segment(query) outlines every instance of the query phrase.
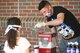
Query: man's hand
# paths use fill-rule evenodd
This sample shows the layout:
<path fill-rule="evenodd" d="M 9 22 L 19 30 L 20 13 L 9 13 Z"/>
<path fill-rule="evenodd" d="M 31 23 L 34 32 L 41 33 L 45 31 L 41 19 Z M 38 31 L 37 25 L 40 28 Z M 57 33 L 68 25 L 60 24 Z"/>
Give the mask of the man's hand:
<path fill-rule="evenodd" d="M 40 27 L 45 26 L 45 23 L 43 22 L 39 22 L 41 23 L 37 23 L 34 27 L 35 28 L 42 28 Z"/>

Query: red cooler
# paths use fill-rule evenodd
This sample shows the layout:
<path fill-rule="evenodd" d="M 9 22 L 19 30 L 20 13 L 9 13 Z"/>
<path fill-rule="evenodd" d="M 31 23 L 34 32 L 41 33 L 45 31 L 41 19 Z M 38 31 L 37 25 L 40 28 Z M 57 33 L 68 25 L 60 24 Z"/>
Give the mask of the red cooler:
<path fill-rule="evenodd" d="M 56 34 L 57 33 L 48 33 L 50 32 L 46 33 L 39 34 L 39 53 L 56 53 L 56 43 L 54 42 Z"/>

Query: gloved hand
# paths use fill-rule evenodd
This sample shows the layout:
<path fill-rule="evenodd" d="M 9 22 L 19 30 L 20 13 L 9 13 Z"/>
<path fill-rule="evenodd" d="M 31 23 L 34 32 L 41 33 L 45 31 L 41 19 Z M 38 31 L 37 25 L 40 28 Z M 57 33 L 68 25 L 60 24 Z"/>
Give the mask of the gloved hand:
<path fill-rule="evenodd" d="M 39 22 L 41 23 L 37 23 L 34 27 L 35 28 L 42 28 L 40 27 L 45 26 L 45 23 L 43 22 Z"/>

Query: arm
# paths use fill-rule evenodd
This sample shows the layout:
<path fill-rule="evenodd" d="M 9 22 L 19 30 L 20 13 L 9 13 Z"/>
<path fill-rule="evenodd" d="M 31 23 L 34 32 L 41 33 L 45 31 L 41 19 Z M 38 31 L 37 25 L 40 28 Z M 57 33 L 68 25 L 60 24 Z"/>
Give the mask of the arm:
<path fill-rule="evenodd" d="M 25 52 L 26 53 L 30 53 L 30 49 L 28 47 Z"/>
<path fill-rule="evenodd" d="M 56 33 L 56 27 L 52 27 L 51 30 L 51 32 Z"/>
<path fill-rule="evenodd" d="M 56 19 L 52 21 L 46 22 L 45 25 L 54 25 L 55 26 L 60 24 L 63 23 L 64 19 L 64 13 L 60 13 L 57 15 L 57 19 Z"/>
<path fill-rule="evenodd" d="M 60 13 L 57 15 L 57 19 L 44 23 L 45 22 L 41 23 L 37 23 L 34 27 L 35 28 L 39 28 L 43 26 L 51 26 L 49 25 L 54 26 L 59 25 L 63 23 L 64 21 L 64 13 Z"/>

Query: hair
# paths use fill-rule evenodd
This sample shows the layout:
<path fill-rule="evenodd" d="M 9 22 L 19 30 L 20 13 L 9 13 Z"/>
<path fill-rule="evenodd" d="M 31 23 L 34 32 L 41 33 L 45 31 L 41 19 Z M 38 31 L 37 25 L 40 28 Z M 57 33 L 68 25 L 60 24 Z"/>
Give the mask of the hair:
<path fill-rule="evenodd" d="M 48 1 L 44 0 L 42 0 L 39 4 L 38 9 L 39 11 L 46 6 L 48 5 L 52 6 L 51 5 Z"/>
<path fill-rule="evenodd" d="M 16 41 L 17 43 L 16 39 L 17 35 L 18 35 L 16 30 L 12 29 L 10 29 L 10 31 L 6 34 L 7 36 L 8 44 L 11 49 L 12 49 L 17 45 Z M 7 25 L 21 25 L 21 22 L 19 18 L 16 17 L 12 17 L 8 19 Z M 15 28 L 18 29 L 18 27 Z"/>

